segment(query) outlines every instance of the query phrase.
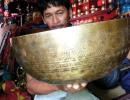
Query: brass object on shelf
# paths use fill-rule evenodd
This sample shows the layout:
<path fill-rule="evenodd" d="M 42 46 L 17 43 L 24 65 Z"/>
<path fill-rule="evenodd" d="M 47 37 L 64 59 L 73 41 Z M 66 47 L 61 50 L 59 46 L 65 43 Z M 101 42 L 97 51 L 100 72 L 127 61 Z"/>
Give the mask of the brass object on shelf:
<path fill-rule="evenodd" d="M 113 69 L 117 67 L 123 58 L 125 57 L 129 50 L 130 46 L 130 19 L 116 19 L 114 20 L 106 21 L 94 23 L 84 24 L 81 25 L 64 28 L 52 30 L 44 32 L 40 32 L 35 34 L 31 34 L 22 36 L 19 36 L 12 39 L 13 48 L 16 59 L 20 65 L 24 67 L 27 73 L 28 73 L 34 77 L 39 80 L 45 81 L 54 84 L 63 84 L 84 81 L 90 81 L 103 77 Z"/>

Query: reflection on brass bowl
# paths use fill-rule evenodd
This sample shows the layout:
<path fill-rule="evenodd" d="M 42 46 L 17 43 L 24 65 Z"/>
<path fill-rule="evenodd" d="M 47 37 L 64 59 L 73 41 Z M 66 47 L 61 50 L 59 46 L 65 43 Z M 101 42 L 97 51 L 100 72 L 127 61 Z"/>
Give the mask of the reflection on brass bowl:
<path fill-rule="evenodd" d="M 25 71 L 34 77 L 39 80 L 45 81 L 54 84 L 63 84 L 82 81 L 91 81 L 100 78 L 104 76 L 117 66 L 126 55 L 129 49 L 130 43 L 130 19 L 118 19 L 114 20 L 101 22 L 85 24 L 77 26 L 74 26 L 60 29 L 50 30 L 52 31 L 41 32 L 34 34 L 26 35 L 13 38 L 13 47 L 14 53 L 19 64 L 25 68 Z"/>

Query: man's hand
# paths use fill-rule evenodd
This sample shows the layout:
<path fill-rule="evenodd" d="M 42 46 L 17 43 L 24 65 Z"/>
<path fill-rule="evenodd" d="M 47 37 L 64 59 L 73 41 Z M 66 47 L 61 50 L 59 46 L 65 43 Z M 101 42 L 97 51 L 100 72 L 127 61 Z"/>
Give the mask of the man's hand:
<path fill-rule="evenodd" d="M 78 92 L 79 91 L 85 88 L 87 84 L 88 83 L 83 82 L 81 83 L 77 83 L 69 84 L 62 86 L 60 86 L 60 89 L 67 92 L 72 93 Z"/>
<path fill-rule="evenodd" d="M 130 49 L 127 55 L 127 57 L 130 61 Z"/>

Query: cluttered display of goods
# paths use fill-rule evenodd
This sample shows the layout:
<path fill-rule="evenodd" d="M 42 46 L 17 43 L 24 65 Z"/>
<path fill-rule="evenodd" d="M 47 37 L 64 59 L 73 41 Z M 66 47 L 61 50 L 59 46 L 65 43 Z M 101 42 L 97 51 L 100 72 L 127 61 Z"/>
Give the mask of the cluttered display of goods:
<path fill-rule="evenodd" d="M 129 13 L 130 9 L 130 1 L 128 0 L 70 0 L 70 1 L 72 4 L 72 19 L 70 21 L 73 25 L 77 25 L 85 23 L 89 23 L 103 21 L 109 20 L 117 18 L 121 18 L 123 14 L 124 15 L 125 13 L 125 17 L 129 17 L 130 15 Z"/>

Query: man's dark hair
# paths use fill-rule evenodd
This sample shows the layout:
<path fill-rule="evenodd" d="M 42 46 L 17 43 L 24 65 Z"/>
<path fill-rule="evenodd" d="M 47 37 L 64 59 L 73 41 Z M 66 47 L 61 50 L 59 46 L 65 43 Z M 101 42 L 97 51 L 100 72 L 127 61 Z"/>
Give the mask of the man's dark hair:
<path fill-rule="evenodd" d="M 50 7 L 50 5 L 57 6 L 62 6 L 66 7 L 67 11 L 68 10 L 72 7 L 71 6 L 70 0 L 39 0 L 38 3 L 40 12 L 43 14 L 46 9 Z"/>

